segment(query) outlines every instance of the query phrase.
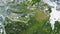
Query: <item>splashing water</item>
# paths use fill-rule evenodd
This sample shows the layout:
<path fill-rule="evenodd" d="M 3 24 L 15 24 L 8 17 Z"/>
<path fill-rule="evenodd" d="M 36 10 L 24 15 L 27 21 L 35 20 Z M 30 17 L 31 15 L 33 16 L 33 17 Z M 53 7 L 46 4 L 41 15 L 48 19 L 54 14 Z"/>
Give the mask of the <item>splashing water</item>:
<path fill-rule="evenodd" d="M 50 23 L 53 31 L 54 29 L 54 27 L 55 21 L 59 21 L 60 23 L 60 11 L 58 11 L 56 7 L 58 7 L 58 4 L 56 2 L 58 1 L 55 1 L 51 0 L 53 1 L 49 0 L 44 0 L 42 1 L 46 3 L 51 6 L 52 6 L 51 10 L 53 11 L 50 13 Z"/>

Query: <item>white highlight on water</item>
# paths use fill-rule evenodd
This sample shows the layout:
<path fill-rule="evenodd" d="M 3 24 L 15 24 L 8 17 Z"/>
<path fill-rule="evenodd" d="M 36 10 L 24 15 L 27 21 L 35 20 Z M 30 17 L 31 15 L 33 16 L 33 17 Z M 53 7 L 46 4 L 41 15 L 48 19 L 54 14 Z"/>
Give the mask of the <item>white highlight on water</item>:
<path fill-rule="evenodd" d="M 46 3 L 51 6 L 52 6 L 51 10 L 53 11 L 50 13 L 50 23 L 53 31 L 54 29 L 54 27 L 55 21 L 59 21 L 60 23 L 60 11 L 56 10 L 56 7 L 59 5 L 56 4 L 57 0 L 56 2 L 52 2 L 49 0 L 44 0 L 42 1 Z"/>

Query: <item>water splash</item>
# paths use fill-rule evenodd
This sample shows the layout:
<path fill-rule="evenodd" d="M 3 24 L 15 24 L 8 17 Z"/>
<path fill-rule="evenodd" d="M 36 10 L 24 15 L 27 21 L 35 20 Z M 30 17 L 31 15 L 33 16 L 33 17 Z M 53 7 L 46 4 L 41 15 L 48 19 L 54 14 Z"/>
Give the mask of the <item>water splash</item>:
<path fill-rule="evenodd" d="M 48 5 L 52 6 L 51 10 L 53 11 L 50 13 L 50 23 L 53 31 L 54 29 L 54 27 L 55 21 L 59 21 L 60 23 L 60 11 L 56 10 L 57 8 L 55 7 L 59 7 L 57 3 L 59 2 L 57 1 L 51 0 L 53 1 L 49 0 L 44 0 L 42 1 L 48 4 Z"/>

